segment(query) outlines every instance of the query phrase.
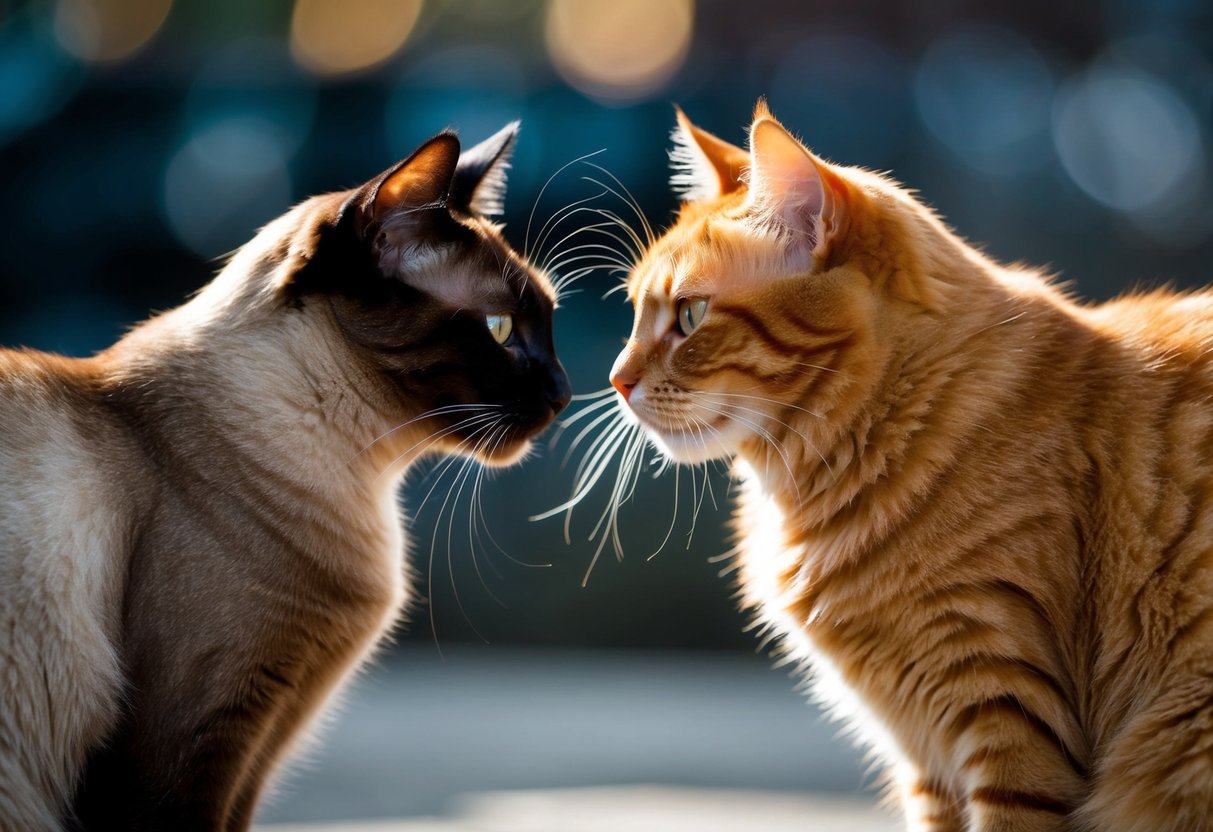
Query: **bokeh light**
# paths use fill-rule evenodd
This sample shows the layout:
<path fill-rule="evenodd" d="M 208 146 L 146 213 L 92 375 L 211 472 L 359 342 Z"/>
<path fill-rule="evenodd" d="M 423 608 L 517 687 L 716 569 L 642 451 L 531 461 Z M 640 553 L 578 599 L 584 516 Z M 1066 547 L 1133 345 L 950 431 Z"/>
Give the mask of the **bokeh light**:
<path fill-rule="evenodd" d="M 556 69 L 569 84 L 594 97 L 609 100 L 639 99 L 656 92 L 669 80 L 685 60 L 690 46 L 694 17 L 694 0 L 612 0 L 608 2 L 583 2 L 579 0 L 552 0 L 547 11 L 545 31 L 548 50 Z"/>
<path fill-rule="evenodd" d="M 0 32 L 0 146 L 21 132 L 57 112 L 78 88 L 83 75 L 82 67 L 59 48 L 47 28 L 38 19 L 28 18 L 19 22 L 10 18 Z"/>
<path fill-rule="evenodd" d="M 422 0 L 344 0 L 338 3 L 331 0 L 297 0 L 291 22 L 291 50 L 296 59 L 308 69 L 319 74 L 340 75 L 364 70 L 386 61 L 403 46 L 417 21 L 422 9 Z"/>
<path fill-rule="evenodd" d="M 252 229 L 264 224 L 286 209 L 291 201 L 291 181 L 287 167 L 288 152 L 277 132 L 260 119 L 230 118 L 216 122 L 190 138 L 169 161 L 164 178 L 164 209 L 171 228 L 182 243 L 203 257 L 214 258 L 234 249 L 250 238 Z"/>
<path fill-rule="evenodd" d="M 280 145 L 293 155 L 309 137 L 317 107 L 316 81 L 298 68 L 276 42 L 270 39 L 250 38 L 232 42 L 214 51 L 197 72 L 186 96 L 184 111 L 185 130 L 195 133 L 218 121 L 235 118 L 246 124 L 259 121 L 259 129 L 273 133 Z"/>
<path fill-rule="evenodd" d="M 506 2 L 499 0 L 447 0 L 444 10 L 456 15 L 466 21 L 482 26 L 487 24 L 491 26 L 506 25 L 534 16 L 535 12 L 542 6 L 543 0 L 510 0 Z"/>
<path fill-rule="evenodd" d="M 164 24 L 172 5 L 172 0 L 59 0 L 56 8 L 55 31 L 60 44 L 70 53 L 84 60 L 99 62 L 112 62 L 127 59 L 148 43 Z"/>
<path fill-rule="evenodd" d="M 1017 173 L 1046 164 L 1052 157 L 1049 132 L 1054 81 L 1046 60 L 1028 40 L 1013 30 L 989 24 L 969 24 L 945 32 L 929 45 L 915 78 L 915 102 L 929 132 L 960 160 L 984 172 L 998 174 Z"/>
<path fill-rule="evenodd" d="M 836 161 L 878 166 L 891 166 L 898 149 L 902 147 L 909 123 L 906 88 L 907 68 L 902 59 L 873 37 L 849 31 L 820 31 L 786 48 L 771 80 L 769 100 L 777 116 L 796 131 L 814 151 Z"/>
<path fill-rule="evenodd" d="M 406 155 L 419 142 L 438 129 L 454 126 L 469 143 L 489 136 L 514 119 L 522 118 L 525 126 L 527 84 L 525 71 L 516 54 L 508 50 L 488 45 L 466 45 L 437 51 L 418 60 L 401 77 L 385 108 L 385 129 L 390 155 Z M 528 130 L 527 140 L 515 150 L 528 155 L 536 152 L 543 137 Z"/>
<path fill-rule="evenodd" d="M 1195 115 L 1187 104 L 1165 84 L 1143 72 L 1097 65 L 1069 81 L 1059 93 L 1054 115 L 1054 137 L 1058 153 L 1066 172 L 1085 193 L 1106 206 L 1125 213 L 1137 213 L 1157 208 L 1160 202 L 1171 197 L 1185 180 L 1201 174 L 1201 139 Z"/>
<path fill-rule="evenodd" d="M 1187 33 L 1174 29 L 1139 32 L 1110 44 L 1101 57 L 1102 64 L 1135 68 L 1162 80 L 1190 104 L 1197 113 L 1213 113 L 1213 62 L 1194 45 Z"/>

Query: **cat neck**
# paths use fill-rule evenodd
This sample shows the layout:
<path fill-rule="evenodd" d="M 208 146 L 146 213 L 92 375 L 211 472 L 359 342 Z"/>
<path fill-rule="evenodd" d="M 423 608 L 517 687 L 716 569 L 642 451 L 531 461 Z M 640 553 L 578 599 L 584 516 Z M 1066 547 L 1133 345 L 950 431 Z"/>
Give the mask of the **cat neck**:
<path fill-rule="evenodd" d="M 342 360 L 341 343 L 328 332 L 322 303 L 307 309 L 286 309 L 273 299 L 264 282 L 239 272 L 245 264 L 235 262 L 191 302 L 140 325 L 101 357 L 105 397 L 138 434 L 157 446 L 160 458 L 170 457 L 173 465 L 220 472 L 260 468 L 272 473 L 293 494 L 311 494 L 313 499 L 339 505 L 377 503 L 389 499 L 405 469 L 419 456 L 416 451 L 395 456 L 376 446 L 376 439 L 397 426 L 374 399 L 359 390 L 375 390 L 374 381 L 357 377 L 356 363 Z"/>

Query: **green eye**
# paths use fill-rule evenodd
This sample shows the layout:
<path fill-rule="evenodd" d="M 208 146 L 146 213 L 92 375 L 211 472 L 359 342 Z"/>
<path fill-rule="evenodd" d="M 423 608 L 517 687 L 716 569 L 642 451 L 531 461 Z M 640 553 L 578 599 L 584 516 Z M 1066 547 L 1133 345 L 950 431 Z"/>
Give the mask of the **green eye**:
<path fill-rule="evenodd" d="M 499 344 L 504 344 L 510 337 L 512 333 L 513 327 L 512 315 L 508 313 L 499 313 L 486 315 L 485 319 L 487 327 L 494 338 Z"/>
<path fill-rule="evenodd" d="M 689 336 L 700 324 L 706 314 L 708 303 L 707 299 L 701 298 L 697 299 L 685 299 L 680 301 L 677 310 L 677 320 L 679 329 L 684 336 Z"/>

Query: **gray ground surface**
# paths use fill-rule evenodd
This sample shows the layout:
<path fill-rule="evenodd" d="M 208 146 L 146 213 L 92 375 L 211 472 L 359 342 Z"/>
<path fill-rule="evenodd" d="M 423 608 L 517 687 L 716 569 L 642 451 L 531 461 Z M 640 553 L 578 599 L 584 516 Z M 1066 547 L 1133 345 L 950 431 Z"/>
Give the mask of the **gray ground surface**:
<path fill-rule="evenodd" d="M 260 815 L 262 824 L 394 818 L 393 825 L 352 829 L 516 830 L 729 829 L 896 829 L 888 815 L 876 812 L 861 754 L 836 736 L 839 730 L 795 692 L 785 670 L 772 670 L 766 657 L 705 654 L 527 651 L 490 648 L 447 650 L 443 658 L 434 648 L 415 647 L 378 665 L 356 683 L 346 702 L 304 764 L 295 769 Z"/>
<path fill-rule="evenodd" d="M 647 787 L 612 787 L 555 791 L 488 793 L 467 798 L 451 818 L 437 819 L 386 820 L 263 827 L 261 832 L 625 832 L 735 832 L 740 829 L 749 832 L 894 832 L 900 828 L 891 815 L 874 809 L 868 802 L 853 797 L 800 795 L 746 791 L 700 790 L 651 786 Z"/>

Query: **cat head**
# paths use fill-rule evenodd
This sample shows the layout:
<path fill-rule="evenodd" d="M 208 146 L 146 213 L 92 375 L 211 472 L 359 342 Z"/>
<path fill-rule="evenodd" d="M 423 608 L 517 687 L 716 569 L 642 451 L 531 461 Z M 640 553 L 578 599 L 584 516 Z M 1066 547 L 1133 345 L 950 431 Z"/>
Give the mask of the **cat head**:
<path fill-rule="evenodd" d="M 921 244 L 936 220 L 899 188 L 878 175 L 825 163 L 794 138 L 760 101 L 750 130 L 748 150 L 737 147 L 693 125 L 680 110 L 676 117 L 673 182 L 685 199 L 675 224 L 651 246 L 629 276 L 626 289 L 636 312 L 631 336 L 610 373 L 612 384 L 661 449 L 676 460 L 687 463 L 773 448 L 792 430 L 801 434 L 838 421 L 871 387 L 899 337 L 913 330 L 913 319 L 936 308 L 942 299 Z"/>
<path fill-rule="evenodd" d="M 362 422 L 391 431 L 376 444 L 391 456 L 417 450 L 472 455 L 488 463 L 508 464 L 526 451 L 530 441 L 570 400 L 570 384 L 553 348 L 552 323 L 555 296 L 548 279 L 508 245 L 491 216 L 502 211 L 506 171 L 517 130 L 517 122 L 463 153 L 456 134 L 443 131 L 420 146 L 414 153 L 356 189 L 311 199 L 283 218 L 286 232 L 272 224 L 260 235 L 274 242 L 270 256 L 277 260 L 273 289 L 286 311 L 319 332 L 338 363 L 350 400 L 366 404 Z"/>

